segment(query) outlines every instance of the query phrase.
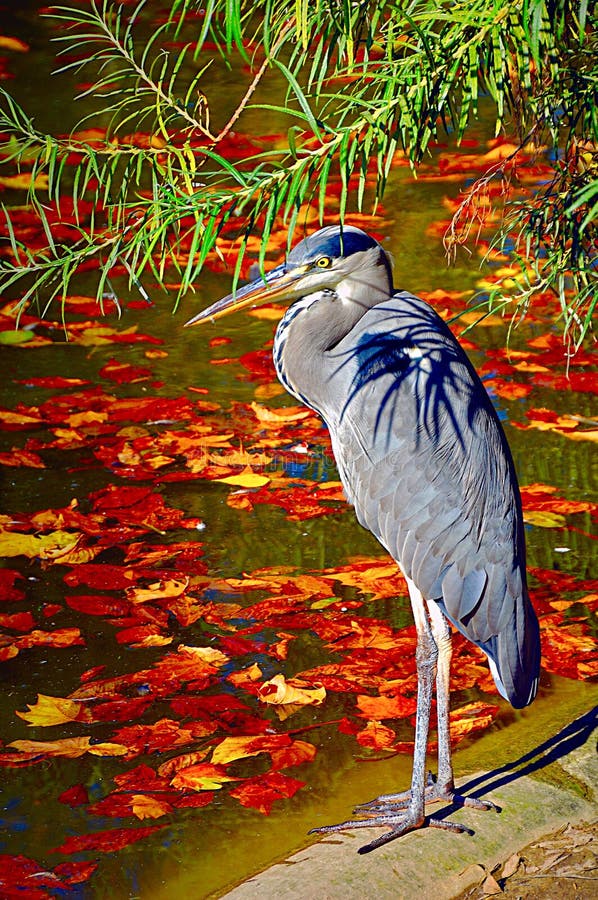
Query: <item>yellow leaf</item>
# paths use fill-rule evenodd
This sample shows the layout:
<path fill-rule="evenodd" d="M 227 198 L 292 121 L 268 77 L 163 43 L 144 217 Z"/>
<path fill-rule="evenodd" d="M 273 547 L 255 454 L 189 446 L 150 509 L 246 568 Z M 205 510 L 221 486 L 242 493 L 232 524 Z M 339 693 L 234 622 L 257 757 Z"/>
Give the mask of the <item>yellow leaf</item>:
<path fill-rule="evenodd" d="M 84 706 L 79 702 L 64 698 L 39 694 L 36 704 L 28 704 L 29 712 L 22 712 L 16 711 L 17 715 L 33 726 L 45 726 L 61 724 L 82 719 L 85 712 Z"/>
<path fill-rule="evenodd" d="M 264 745 L 264 735 L 258 735 L 256 740 L 256 735 L 226 737 L 215 748 L 212 755 L 212 764 L 225 764 L 238 759 L 250 757 L 258 755 L 263 752 L 268 752 L 267 746 L 259 746 L 260 743 Z"/>
<path fill-rule="evenodd" d="M 134 335 L 137 331 L 137 326 L 132 326 L 123 330 L 119 330 L 106 326 L 90 326 L 71 336 L 71 339 L 78 344 L 84 346 L 100 346 L 113 343 L 116 336 Z"/>
<path fill-rule="evenodd" d="M 257 386 L 254 391 L 255 397 L 259 400 L 267 400 L 285 393 L 285 390 L 281 384 L 277 382 L 271 382 Z"/>
<path fill-rule="evenodd" d="M 156 634 L 148 635 L 141 640 L 129 645 L 130 646 L 137 649 L 141 648 L 167 646 L 173 642 L 173 636 L 160 635 Z"/>
<path fill-rule="evenodd" d="M 88 749 L 89 753 L 93 755 L 110 757 L 117 756 L 121 756 L 125 755 L 129 752 L 129 748 L 121 744 L 110 742 L 102 742 L 100 743 L 92 744 Z"/>
<path fill-rule="evenodd" d="M 256 416 L 261 424 L 278 426 L 282 426 L 292 422 L 300 421 L 312 415 L 311 411 L 302 406 L 298 406 L 282 408 L 276 411 L 262 406 L 256 402 L 252 402 L 250 406 Z"/>
<path fill-rule="evenodd" d="M 189 584 L 189 578 L 182 580 L 171 579 L 154 583 L 147 588 L 128 588 L 126 591 L 127 599 L 133 603 L 139 604 L 154 600 L 171 599 L 182 596 Z"/>
<path fill-rule="evenodd" d="M 37 175 L 33 182 L 31 173 L 21 173 L 16 175 L 0 177 L 0 185 L 6 188 L 13 189 L 23 189 L 28 190 L 33 184 L 36 188 L 44 190 L 48 188 L 48 176 L 41 173 Z"/>
<path fill-rule="evenodd" d="M 157 469 L 171 464 L 174 462 L 174 458 L 163 455 L 158 455 L 154 456 L 145 458 L 145 463 L 153 469 Z"/>
<path fill-rule="evenodd" d="M 491 326 L 504 325 L 504 320 L 500 316 L 493 314 L 484 314 L 484 312 L 479 310 L 473 310 L 462 313 L 459 317 L 459 321 L 469 325 L 474 325 L 487 327 Z"/>
<path fill-rule="evenodd" d="M 287 683 L 283 674 L 278 674 L 261 686 L 258 691 L 258 697 L 262 702 L 273 705 L 287 704 L 302 705 L 321 705 L 326 697 L 325 688 L 321 685 L 313 687 L 296 679 Z"/>
<path fill-rule="evenodd" d="M 220 482 L 246 488 L 257 488 L 269 484 L 270 480 L 267 476 L 256 474 L 248 465 L 240 474 L 218 479 L 215 479 Z"/>
<path fill-rule="evenodd" d="M 138 794 L 131 797 L 131 808 L 133 813 L 138 819 L 142 820 L 146 818 L 157 818 L 172 812 L 172 806 L 168 802 L 146 795 Z"/>
<path fill-rule="evenodd" d="M 513 366 L 517 371 L 526 372 L 531 374 L 536 373 L 547 372 L 551 372 L 550 368 L 537 363 L 529 362 L 527 360 L 523 360 Z"/>
<path fill-rule="evenodd" d="M 594 441 L 594 442 L 598 441 L 598 429 L 590 429 L 586 430 L 566 433 L 566 437 L 571 440 L 575 440 L 579 441 L 584 440 Z"/>
<path fill-rule="evenodd" d="M 11 557 L 22 555 L 32 558 L 50 559 L 60 552 L 73 549 L 79 540 L 79 535 L 62 531 L 56 531 L 48 534 L 39 536 L 30 534 L 22 534 L 14 532 L 0 532 L 0 556 Z"/>
<path fill-rule="evenodd" d="M 78 540 L 73 546 L 65 548 L 48 555 L 48 557 L 54 564 L 67 565 L 79 565 L 93 560 L 103 549 L 101 545 L 97 545 L 94 547 L 84 546 L 78 547 Z"/>
<path fill-rule="evenodd" d="M 27 426 L 41 424 L 42 418 L 22 413 L 18 413 L 10 410 L 0 409 L 0 422 L 8 426 L 15 426 L 23 425 Z"/>
<path fill-rule="evenodd" d="M 251 453 L 242 449 L 238 450 L 234 449 L 229 452 L 218 455 L 210 455 L 209 460 L 215 465 L 225 466 L 229 467 L 236 466 L 250 467 L 251 465 L 258 466 L 265 466 L 272 463 L 272 457 L 265 453 Z"/>
<path fill-rule="evenodd" d="M 210 647 L 194 647 L 186 645 L 179 645 L 176 652 L 184 656 L 193 659 L 198 659 L 205 663 L 215 666 L 221 666 L 227 663 L 230 659 L 224 653 L 216 648 Z"/>
<path fill-rule="evenodd" d="M 549 511 L 533 510 L 526 510 L 524 513 L 524 521 L 528 524 L 539 527 L 550 528 L 562 527 L 567 524 L 565 516 L 560 514 Z"/>
<path fill-rule="evenodd" d="M 59 757 L 76 758 L 85 754 L 90 748 L 90 737 L 79 737 L 59 740 L 52 742 L 48 741 L 18 740 L 11 742 L 9 746 L 22 752 L 29 753 L 35 752 L 40 754 Z"/>
<path fill-rule="evenodd" d="M 18 740 L 7 745 L 24 753 L 32 752 L 55 757 L 77 758 L 89 752 L 95 755 L 110 756 L 118 756 L 125 755 L 129 749 L 123 745 L 108 743 L 92 744 L 89 736 L 77 737 L 45 742 L 41 741 Z"/>
<path fill-rule="evenodd" d="M 107 420 L 108 416 L 107 412 L 99 412 L 91 410 L 87 410 L 86 412 L 74 413 L 66 417 L 65 423 L 72 428 L 77 428 L 86 425 L 101 423 L 103 423 Z"/>
<path fill-rule="evenodd" d="M 0 35 L 0 48 L 7 50 L 10 50 L 18 52 L 28 52 L 30 48 L 28 44 L 17 38 L 8 36 Z"/>

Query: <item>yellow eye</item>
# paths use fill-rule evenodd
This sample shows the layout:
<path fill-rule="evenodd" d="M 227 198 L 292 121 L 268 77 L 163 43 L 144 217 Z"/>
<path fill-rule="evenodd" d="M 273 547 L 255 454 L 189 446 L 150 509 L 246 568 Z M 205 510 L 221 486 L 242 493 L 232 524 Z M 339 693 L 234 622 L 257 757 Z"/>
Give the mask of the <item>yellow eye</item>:
<path fill-rule="evenodd" d="M 316 266 L 320 268 L 329 268 L 332 263 L 332 258 L 325 256 L 318 258 L 316 262 Z"/>

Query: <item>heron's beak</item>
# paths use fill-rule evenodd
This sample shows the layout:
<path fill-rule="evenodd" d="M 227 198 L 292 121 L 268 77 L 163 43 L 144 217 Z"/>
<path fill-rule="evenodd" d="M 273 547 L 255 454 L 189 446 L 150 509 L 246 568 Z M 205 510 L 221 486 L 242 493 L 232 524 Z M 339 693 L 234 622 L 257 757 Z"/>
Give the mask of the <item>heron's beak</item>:
<path fill-rule="evenodd" d="M 250 306 L 254 307 L 266 302 L 293 299 L 300 295 L 301 291 L 297 289 L 297 284 L 308 270 L 309 266 L 300 266 L 288 272 L 284 264 L 277 267 L 249 284 L 238 289 L 233 293 L 219 300 L 186 322 L 184 327 L 195 325 L 210 319 L 215 319 L 227 314 Z"/>

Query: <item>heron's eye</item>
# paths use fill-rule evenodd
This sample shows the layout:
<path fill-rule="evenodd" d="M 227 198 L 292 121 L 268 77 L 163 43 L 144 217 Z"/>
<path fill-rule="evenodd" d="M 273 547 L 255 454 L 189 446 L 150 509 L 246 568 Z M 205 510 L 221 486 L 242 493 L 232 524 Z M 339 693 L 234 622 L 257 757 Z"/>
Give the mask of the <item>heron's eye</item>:
<path fill-rule="evenodd" d="M 316 262 L 316 266 L 320 268 L 329 268 L 332 263 L 332 259 L 327 256 L 323 256 L 318 258 Z"/>

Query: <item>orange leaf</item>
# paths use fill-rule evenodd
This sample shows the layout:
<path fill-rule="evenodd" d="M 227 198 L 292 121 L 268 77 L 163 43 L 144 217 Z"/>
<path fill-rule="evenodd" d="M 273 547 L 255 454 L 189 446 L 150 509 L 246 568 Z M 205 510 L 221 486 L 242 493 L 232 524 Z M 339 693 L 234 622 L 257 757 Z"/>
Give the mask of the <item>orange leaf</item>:
<path fill-rule="evenodd" d="M 215 748 L 212 755 L 212 764 L 226 764 L 234 760 L 258 755 L 263 752 L 270 752 L 292 744 L 288 734 L 275 735 L 259 735 L 226 737 Z"/>
<path fill-rule="evenodd" d="M 157 818 L 172 812 L 172 805 L 166 801 L 158 799 L 154 797 L 142 794 L 136 794 L 131 797 L 131 808 L 133 813 L 138 819 L 142 820 L 146 818 Z"/>
<path fill-rule="evenodd" d="M 460 708 L 451 712 L 450 717 L 450 731 L 451 741 L 458 742 L 473 732 L 481 730 L 488 727 L 493 721 L 499 710 L 499 706 L 487 704 L 481 701 L 467 704 Z"/>
<path fill-rule="evenodd" d="M 274 771 L 302 764 L 306 762 L 312 762 L 317 753 L 317 748 L 311 743 L 299 740 L 292 742 L 290 746 L 270 751 L 273 765 L 272 767 Z"/>
<path fill-rule="evenodd" d="M 15 37 L 0 35 L 0 48 L 20 52 L 28 52 L 30 48 L 28 44 L 21 40 Z"/>
<path fill-rule="evenodd" d="M 368 721 L 366 728 L 359 732 L 356 736 L 358 743 L 362 746 L 374 749 L 386 749 L 393 746 L 396 736 L 394 731 L 376 720 Z"/>
<path fill-rule="evenodd" d="M 236 686 L 259 681 L 263 678 L 263 674 L 257 663 L 253 663 L 252 665 L 245 669 L 230 674 L 226 679 Z"/>
<path fill-rule="evenodd" d="M 206 763 L 200 763 L 180 770 L 173 778 L 170 783 L 172 787 L 181 790 L 193 790 L 197 791 L 212 790 L 219 790 L 225 782 L 236 781 L 240 779 L 225 775 L 224 767 Z"/>
<path fill-rule="evenodd" d="M 168 760 L 158 768 L 158 774 L 161 776 L 169 777 L 175 774 L 179 771 L 190 767 L 203 761 L 209 752 L 207 747 L 205 749 L 177 756 Z"/>
<path fill-rule="evenodd" d="M 12 467 L 46 468 L 46 465 L 38 454 L 24 449 L 13 448 L 11 452 L 0 453 L 0 464 Z"/>
<path fill-rule="evenodd" d="M 16 641 L 20 649 L 24 649 L 33 647 L 46 646 L 57 648 L 75 646 L 84 644 L 79 628 L 72 627 L 59 629 L 49 632 L 36 629 L 21 637 Z"/>
<path fill-rule="evenodd" d="M 360 694 L 357 698 L 357 705 L 360 711 L 359 715 L 375 721 L 383 719 L 396 718 L 406 718 L 414 714 L 416 707 L 416 701 L 415 697 L 390 696 L 374 697 Z"/>

